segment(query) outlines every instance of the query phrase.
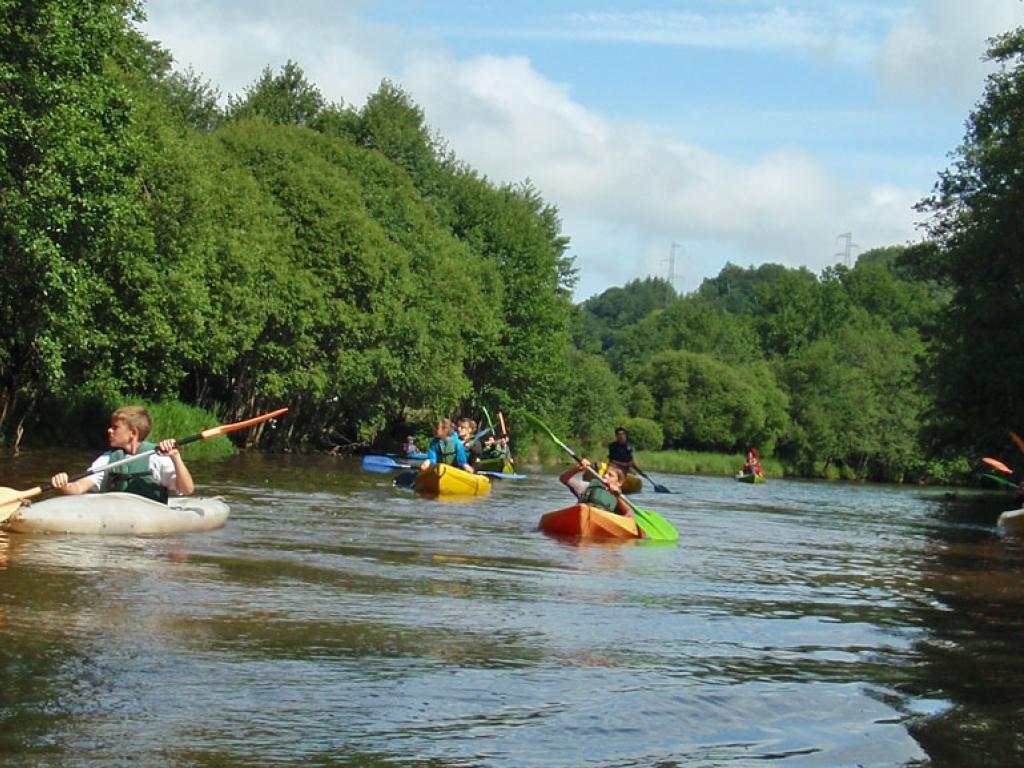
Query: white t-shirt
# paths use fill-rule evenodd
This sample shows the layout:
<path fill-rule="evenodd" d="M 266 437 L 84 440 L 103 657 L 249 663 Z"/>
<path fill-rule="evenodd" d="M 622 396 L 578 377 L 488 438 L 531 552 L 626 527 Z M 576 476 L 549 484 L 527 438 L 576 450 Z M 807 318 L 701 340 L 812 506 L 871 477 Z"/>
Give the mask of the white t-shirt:
<path fill-rule="evenodd" d="M 158 453 L 154 453 L 149 456 L 149 470 L 158 484 L 172 491 L 176 491 L 176 472 L 173 460 L 169 457 Z M 98 470 L 110 463 L 111 452 L 109 451 L 97 457 L 90 467 L 90 471 Z M 99 471 L 89 476 L 98 490 L 102 488 L 105 472 Z"/>

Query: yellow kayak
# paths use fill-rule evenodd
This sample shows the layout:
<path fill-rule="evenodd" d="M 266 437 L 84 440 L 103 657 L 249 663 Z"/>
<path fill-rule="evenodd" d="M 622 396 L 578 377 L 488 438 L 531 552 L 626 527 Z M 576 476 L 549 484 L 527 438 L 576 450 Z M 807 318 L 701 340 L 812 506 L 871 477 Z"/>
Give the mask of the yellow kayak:
<path fill-rule="evenodd" d="M 491 482 L 487 476 L 478 473 L 472 474 L 456 467 L 441 464 L 431 466 L 418 472 L 413 482 L 414 489 L 418 492 L 431 495 L 484 495 L 490 492 Z"/>
<path fill-rule="evenodd" d="M 622 486 L 622 492 L 626 494 L 632 494 L 642 491 L 643 483 L 641 479 L 638 475 L 628 474 Z"/>

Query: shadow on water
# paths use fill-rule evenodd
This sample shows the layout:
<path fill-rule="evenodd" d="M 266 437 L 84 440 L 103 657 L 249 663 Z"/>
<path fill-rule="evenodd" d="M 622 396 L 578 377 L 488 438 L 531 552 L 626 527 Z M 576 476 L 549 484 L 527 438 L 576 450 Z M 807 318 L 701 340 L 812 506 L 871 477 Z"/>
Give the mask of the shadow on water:
<path fill-rule="evenodd" d="M 929 547 L 924 555 L 921 571 L 922 612 L 928 635 L 915 645 L 917 675 L 906 691 L 946 703 L 941 713 L 915 721 L 909 729 L 939 767 L 985 768 L 1024 764 L 1024 655 L 1020 646 L 1024 638 L 1024 540 L 997 531 L 995 521 L 1011 500 L 1006 494 L 967 494 L 939 500 L 935 518 L 945 524 L 929 529 Z"/>

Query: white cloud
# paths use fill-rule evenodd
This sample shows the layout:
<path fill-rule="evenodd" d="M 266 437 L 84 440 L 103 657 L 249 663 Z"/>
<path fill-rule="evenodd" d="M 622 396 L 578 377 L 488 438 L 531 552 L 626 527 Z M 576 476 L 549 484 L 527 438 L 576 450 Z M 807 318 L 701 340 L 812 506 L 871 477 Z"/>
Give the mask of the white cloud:
<path fill-rule="evenodd" d="M 820 159 L 795 146 L 778 148 L 749 160 L 738 160 L 652 128 L 596 113 L 574 99 L 570 85 L 546 79 L 525 57 L 488 55 L 459 59 L 437 40 L 411 36 L 396 29 L 368 26 L 356 15 L 359 4 L 301 3 L 301 14 L 269 3 L 262 9 L 209 2 L 168 2 L 150 3 L 151 23 L 143 30 L 164 42 L 181 65 L 191 64 L 226 93 L 240 93 L 267 65 L 277 70 L 287 59 L 295 60 L 328 99 L 358 104 L 387 76 L 401 84 L 460 158 L 496 182 L 532 180 L 548 202 L 558 207 L 582 273 L 578 295 L 582 297 L 648 274 L 666 275 L 670 243 L 680 241 L 686 252 L 677 265 L 681 290 L 693 290 L 703 277 L 716 274 L 727 258 L 744 265 L 771 261 L 818 270 L 835 261 L 837 233 L 851 231 L 862 248 L 905 242 L 914 236 L 912 205 L 923 192 L 867 183 L 850 184 L 833 176 Z M 785 12 L 762 18 L 761 33 L 771 21 L 790 44 L 808 44 L 818 38 Z M 701 34 L 723 33 L 706 27 Z"/>
<path fill-rule="evenodd" d="M 846 184 L 829 175 L 823 164 L 797 147 L 781 148 L 747 164 L 634 124 L 618 122 L 589 111 L 573 101 L 569 87 L 548 82 L 522 58 L 483 57 L 462 62 L 446 57 L 418 57 L 402 81 L 459 157 L 498 180 L 532 179 L 546 199 L 559 207 L 584 273 L 580 293 L 585 296 L 596 271 L 616 284 L 651 273 L 668 273 L 662 261 L 672 240 L 702 243 L 701 250 L 746 255 L 746 262 L 776 261 L 793 266 L 808 265 L 817 270 L 835 261 L 835 236 L 852 229 L 863 248 L 904 242 L 914 236 L 911 207 L 921 192 Z M 691 275 L 680 288 L 692 289 L 703 275 Z M 712 275 L 722 266 L 707 264 Z"/>
<path fill-rule="evenodd" d="M 991 70 L 991 65 L 982 61 L 988 38 L 1024 25 L 1024 4 L 1017 0 L 920 0 L 904 18 L 894 25 L 880 49 L 878 60 L 879 71 L 886 85 L 899 96 L 930 94 L 939 94 L 964 107 L 968 106 L 981 96 L 985 74 Z"/>

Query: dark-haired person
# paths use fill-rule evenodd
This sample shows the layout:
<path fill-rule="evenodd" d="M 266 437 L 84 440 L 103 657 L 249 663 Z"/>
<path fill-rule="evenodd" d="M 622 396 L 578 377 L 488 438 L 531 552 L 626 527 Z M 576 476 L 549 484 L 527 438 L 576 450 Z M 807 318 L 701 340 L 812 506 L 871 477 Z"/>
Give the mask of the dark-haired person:
<path fill-rule="evenodd" d="M 632 444 L 629 440 L 628 431 L 620 425 L 615 432 L 615 441 L 608 445 L 608 457 L 609 463 L 619 468 L 625 477 L 632 470 L 642 475 L 642 471 L 635 461 L 633 454 L 634 449 Z M 629 482 L 624 479 L 624 483 Z"/>
<path fill-rule="evenodd" d="M 606 511 L 633 518 L 632 511 L 627 503 L 621 499 L 622 486 L 625 476 L 619 467 L 609 463 L 599 478 L 589 470 L 592 466 L 591 462 L 584 458 L 581 463 L 571 467 L 559 477 L 560 481 L 570 489 L 581 503 L 600 508 Z"/>

